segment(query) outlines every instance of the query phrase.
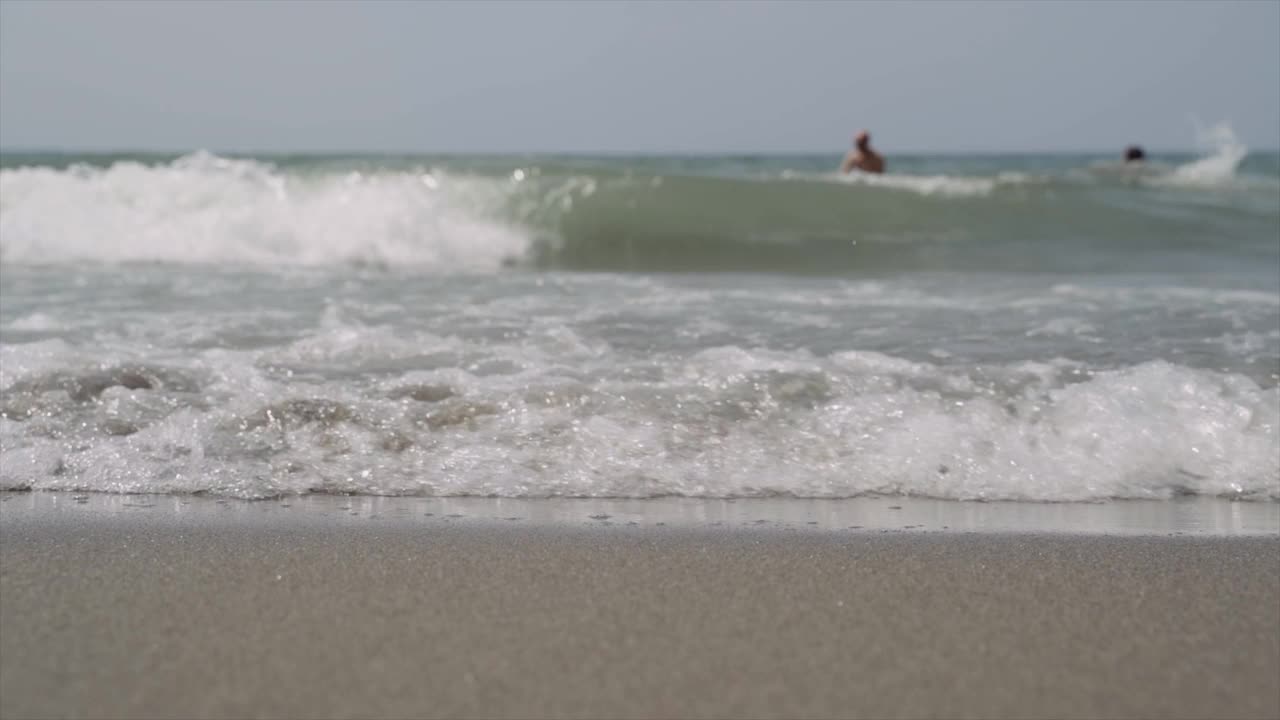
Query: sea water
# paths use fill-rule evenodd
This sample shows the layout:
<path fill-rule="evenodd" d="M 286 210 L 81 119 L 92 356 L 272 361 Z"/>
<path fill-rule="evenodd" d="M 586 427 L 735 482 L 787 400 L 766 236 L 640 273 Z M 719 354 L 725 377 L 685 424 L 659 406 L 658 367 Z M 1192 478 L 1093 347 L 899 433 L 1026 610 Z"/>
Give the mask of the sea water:
<path fill-rule="evenodd" d="M 327 156 L 2 154 L 0 162 L 0 488 L 209 494 L 249 499 L 304 494 L 621 498 L 918 496 L 970 500 L 1080 501 L 1196 495 L 1280 501 L 1280 154 L 1250 152 L 1223 130 L 1201 154 L 1161 156 L 1138 168 L 1087 155 L 890 156 L 887 176 L 838 176 L 838 156 Z"/>

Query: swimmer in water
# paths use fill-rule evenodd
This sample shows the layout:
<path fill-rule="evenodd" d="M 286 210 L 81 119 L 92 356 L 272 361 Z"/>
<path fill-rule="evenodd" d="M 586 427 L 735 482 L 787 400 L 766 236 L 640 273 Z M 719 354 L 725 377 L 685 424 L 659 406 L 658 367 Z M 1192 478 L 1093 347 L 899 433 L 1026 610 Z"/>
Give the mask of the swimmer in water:
<path fill-rule="evenodd" d="M 1145 161 L 1146 157 L 1144 150 L 1139 145 L 1131 145 L 1126 148 L 1124 155 L 1124 161 L 1127 163 L 1140 163 Z"/>
<path fill-rule="evenodd" d="M 881 174 L 885 171 L 885 162 L 883 157 L 871 148 L 869 131 L 864 130 L 857 133 L 854 138 L 854 149 L 848 152 L 841 166 L 841 172 L 847 174 L 856 169 L 866 173 Z"/>

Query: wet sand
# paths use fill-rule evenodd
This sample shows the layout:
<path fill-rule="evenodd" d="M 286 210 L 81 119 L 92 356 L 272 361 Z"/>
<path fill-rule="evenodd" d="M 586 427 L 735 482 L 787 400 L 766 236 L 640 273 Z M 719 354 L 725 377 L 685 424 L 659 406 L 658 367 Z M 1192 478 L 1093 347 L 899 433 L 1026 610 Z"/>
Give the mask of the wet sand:
<path fill-rule="evenodd" d="M 68 717 L 1280 717 L 1280 537 L 1034 534 L 812 529 L 806 523 L 672 526 L 456 519 L 405 511 L 366 516 L 260 503 L 200 504 L 213 510 L 189 513 L 174 504 L 118 501 L 114 513 L 57 509 L 20 498 L 0 509 L 0 717 Z"/>

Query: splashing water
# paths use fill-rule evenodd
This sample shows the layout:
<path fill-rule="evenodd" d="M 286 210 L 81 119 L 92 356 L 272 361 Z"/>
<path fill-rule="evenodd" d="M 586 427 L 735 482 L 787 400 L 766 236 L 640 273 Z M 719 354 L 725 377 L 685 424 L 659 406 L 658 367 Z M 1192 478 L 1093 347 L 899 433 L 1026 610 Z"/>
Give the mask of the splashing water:
<path fill-rule="evenodd" d="M 1219 187 L 1229 183 L 1236 178 L 1236 171 L 1242 160 L 1248 155 L 1248 149 L 1239 139 L 1228 123 L 1219 123 L 1206 129 L 1202 128 L 1197 130 L 1197 145 L 1207 153 L 1204 158 L 1176 167 L 1172 173 L 1159 181 L 1167 184 L 1196 187 Z"/>

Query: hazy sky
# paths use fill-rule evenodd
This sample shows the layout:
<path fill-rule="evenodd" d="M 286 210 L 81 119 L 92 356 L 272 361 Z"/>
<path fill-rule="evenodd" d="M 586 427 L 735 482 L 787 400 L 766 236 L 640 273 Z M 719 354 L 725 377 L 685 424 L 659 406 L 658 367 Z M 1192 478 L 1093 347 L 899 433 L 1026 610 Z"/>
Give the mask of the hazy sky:
<path fill-rule="evenodd" d="M 262 150 L 759 152 L 844 150 L 852 130 L 866 126 L 885 151 L 1114 149 L 1134 141 L 1158 148 L 1190 148 L 1196 119 L 1208 125 L 1225 119 L 1251 148 L 1280 147 L 1280 0 L 1250 2 L 876 3 L 864 2 L 476 3 L 398 2 L 35 2 L 0 0 L 0 148 Z"/>

